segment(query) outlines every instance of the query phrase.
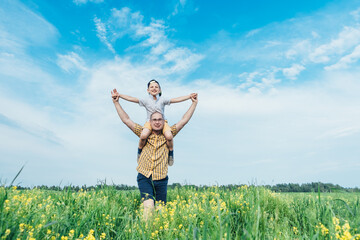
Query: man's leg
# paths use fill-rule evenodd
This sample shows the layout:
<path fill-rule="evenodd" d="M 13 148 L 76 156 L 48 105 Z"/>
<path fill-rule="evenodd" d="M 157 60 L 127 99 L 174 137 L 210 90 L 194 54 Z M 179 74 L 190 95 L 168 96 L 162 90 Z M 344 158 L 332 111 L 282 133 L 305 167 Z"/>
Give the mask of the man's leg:
<path fill-rule="evenodd" d="M 143 217 L 146 222 L 151 216 L 154 210 L 154 196 L 155 196 L 153 184 L 151 177 L 149 178 L 139 173 L 138 174 L 137 179 L 138 185 L 143 203 L 144 210 L 143 214 L 144 213 Z"/>
<path fill-rule="evenodd" d="M 149 200 L 145 200 L 143 203 L 144 210 L 143 215 L 144 213 L 143 217 L 145 221 L 148 221 L 151 217 L 154 211 L 154 200 L 152 199 L 147 199 Z"/>
<path fill-rule="evenodd" d="M 164 205 L 167 203 L 167 192 L 168 180 L 168 176 L 166 176 L 166 178 L 159 180 L 157 180 L 153 181 L 155 190 L 155 197 L 157 202 Z"/>

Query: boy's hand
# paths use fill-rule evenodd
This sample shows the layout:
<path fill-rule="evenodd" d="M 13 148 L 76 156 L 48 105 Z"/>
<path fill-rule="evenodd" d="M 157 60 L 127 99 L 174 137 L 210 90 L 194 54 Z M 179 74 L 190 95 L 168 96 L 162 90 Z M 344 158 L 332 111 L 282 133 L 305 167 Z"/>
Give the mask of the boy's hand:
<path fill-rule="evenodd" d="M 111 91 L 112 98 L 114 103 L 117 102 L 118 102 L 120 94 L 118 93 L 116 89 L 113 89 L 113 91 Z"/>
<path fill-rule="evenodd" d="M 198 100 L 198 94 L 196 93 L 192 93 L 190 97 L 192 101 L 192 102 L 196 102 L 197 104 Z"/>

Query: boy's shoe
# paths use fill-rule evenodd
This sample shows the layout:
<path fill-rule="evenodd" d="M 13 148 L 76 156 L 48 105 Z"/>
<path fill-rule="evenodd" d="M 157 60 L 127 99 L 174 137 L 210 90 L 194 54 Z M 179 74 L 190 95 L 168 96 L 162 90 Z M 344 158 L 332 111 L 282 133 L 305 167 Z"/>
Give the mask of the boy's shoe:
<path fill-rule="evenodd" d="M 168 165 L 171 166 L 174 164 L 174 157 L 170 155 L 169 154 L 168 161 Z"/>
<path fill-rule="evenodd" d="M 138 148 L 137 158 L 137 162 L 138 162 L 142 151 L 142 149 Z"/>

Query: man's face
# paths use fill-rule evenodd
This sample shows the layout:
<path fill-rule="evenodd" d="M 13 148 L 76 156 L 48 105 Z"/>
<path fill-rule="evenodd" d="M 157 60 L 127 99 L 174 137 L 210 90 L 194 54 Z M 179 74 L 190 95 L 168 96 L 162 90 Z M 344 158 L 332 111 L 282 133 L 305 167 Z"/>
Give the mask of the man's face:
<path fill-rule="evenodd" d="M 153 130 L 158 131 L 163 129 L 164 125 L 164 120 L 162 114 L 158 113 L 154 113 L 154 115 L 153 113 L 150 120 L 150 124 Z"/>

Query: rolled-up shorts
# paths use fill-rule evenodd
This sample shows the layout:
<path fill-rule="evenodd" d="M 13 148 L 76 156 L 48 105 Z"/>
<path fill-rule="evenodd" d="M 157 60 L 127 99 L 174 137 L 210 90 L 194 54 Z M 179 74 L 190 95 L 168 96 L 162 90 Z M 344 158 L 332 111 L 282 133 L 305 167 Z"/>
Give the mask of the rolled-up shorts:
<path fill-rule="evenodd" d="M 163 134 L 167 131 L 171 131 L 171 129 L 169 125 L 168 126 L 168 122 L 169 121 L 165 120 L 163 130 L 162 132 Z M 152 128 L 151 125 L 149 121 L 148 121 L 144 124 L 143 128 L 146 128 L 150 130 L 151 132 Z"/>
<path fill-rule="evenodd" d="M 142 200 L 145 200 L 152 199 L 155 201 L 160 201 L 166 204 L 167 190 L 168 180 L 168 176 L 166 176 L 166 178 L 159 180 L 152 180 L 152 175 L 148 178 L 142 174 L 138 172 L 137 181 L 140 192 Z"/>

